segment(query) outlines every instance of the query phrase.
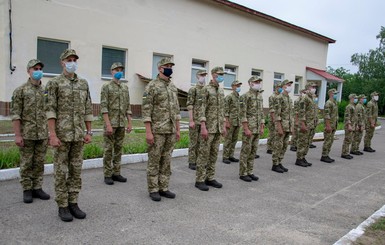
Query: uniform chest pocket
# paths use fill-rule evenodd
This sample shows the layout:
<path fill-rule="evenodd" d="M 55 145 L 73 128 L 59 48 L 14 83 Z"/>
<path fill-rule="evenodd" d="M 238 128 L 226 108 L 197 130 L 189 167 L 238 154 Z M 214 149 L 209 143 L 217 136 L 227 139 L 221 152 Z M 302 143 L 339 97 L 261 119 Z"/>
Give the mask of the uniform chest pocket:
<path fill-rule="evenodd" d="M 74 102 L 77 103 L 84 104 L 86 102 L 88 95 L 88 91 L 87 89 L 77 88 L 76 89 L 74 88 L 73 92 L 74 98 Z"/>

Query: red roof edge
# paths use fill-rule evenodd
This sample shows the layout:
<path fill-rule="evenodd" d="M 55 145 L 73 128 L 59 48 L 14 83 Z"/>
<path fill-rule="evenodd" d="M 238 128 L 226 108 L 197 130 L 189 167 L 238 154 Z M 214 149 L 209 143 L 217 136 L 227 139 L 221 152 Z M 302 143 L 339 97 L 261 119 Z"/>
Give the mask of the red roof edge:
<path fill-rule="evenodd" d="M 306 70 L 308 70 L 327 79 L 328 80 L 338 81 L 343 82 L 344 80 L 338 77 L 326 72 L 325 70 L 315 69 L 317 68 L 306 67 Z"/>
<path fill-rule="evenodd" d="M 211 0 L 213 1 L 224 5 L 241 11 L 261 18 L 269 21 L 289 28 L 309 35 L 326 42 L 330 43 L 334 43 L 337 41 L 335 40 L 317 33 L 301 27 L 282 20 L 255 10 L 249 8 L 239 4 L 226 0 Z"/>

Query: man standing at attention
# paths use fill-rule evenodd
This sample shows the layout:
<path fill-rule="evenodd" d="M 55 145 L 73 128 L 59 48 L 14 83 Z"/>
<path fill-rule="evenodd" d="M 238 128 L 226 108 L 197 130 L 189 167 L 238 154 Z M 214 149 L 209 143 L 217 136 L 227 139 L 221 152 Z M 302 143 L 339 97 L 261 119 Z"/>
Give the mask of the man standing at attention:
<path fill-rule="evenodd" d="M 201 123 L 201 128 L 199 152 L 197 160 L 196 178 L 195 187 L 203 191 L 208 191 L 210 186 L 217 188 L 221 188 L 222 184 L 215 180 L 215 166 L 217 159 L 221 134 L 226 135 L 226 128 L 224 125 L 224 94 L 223 89 L 218 86 L 224 81 L 224 71 L 222 67 L 214 67 L 211 71 L 212 79 L 209 84 L 204 87 L 202 93 L 202 104 L 199 113 L 199 119 Z"/>
<path fill-rule="evenodd" d="M 122 176 L 120 170 L 122 150 L 125 132 L 130 133 L 132 129 L 130 100 L 128 86 L 120 82 L 120 80 L 123 76 L 124 67 L 120 62 L 112 63 L 111 69 L 111 73 L 113 77 L 111 81 L 103 85 L 101 91 L 101 112 L 103 116 L 104 124 L 104 154 L 103 158 L 104 176 L 104 182 L 108 185 L 113 185 L 114 181 L 121 182 L 126 182 L 128 179 Z M 126 124 L 127 120 L 127 129 L 125 128 Z"/>
<path fill-rule="evenodd" d="M 289 170 L 282 165 L 282 160 L 287 149 L 289 137 L 293 129 L 294 125 L 293 104 L 289 94 L 292 90 L 293 81 L 285 80 L 282 82 L 282 86 L 283 92 L 279 95 L 278 95 L 274 105 L 275 115 L 275 126 L 276 134 L 273 149 L 272 161 L 273 163 L 272 170 L 279 173 L 283 173 Z"/>
<path fill-rule="evenodd" d="M 77 61 L 79 57 L 73 49 L 67 49 L 60 56 L 63 73 L 49 81 L 46 86 L 46 113 L 48 121 L 49 135 L 49 142 L 51 146 L 55 148 L 54 161 L 55 190 L 56 194 L 55 199 L 59 208 L 59 216 L 62 221 L 72 221 L 74 217 L 80 219 L 84 219 L 87 215 L 78 206 L 78 196 L 81 189 L 81 172 L 83 160 L 83 145 L 90 143 L 92 139 L 91 123 L 93 119 L 92 106 L 88 82 L 84 79 L 80 78 L 75 72 L 78 66 Z M 83 123 L 85 123 L 87 132 L 84 135 L 84 128 Z"/>
<path fill-rule="evenodd" d="M 189 168 L 196 171 L 196 163 L 199 146 L 200 124 L 198 116 L 199 110 L 201 103 L 201 93 L 204 86 L 205 86 L 207 73 L 206 70 L 199 70 L 196 75 L 197 79 L 196 85 L 189 89 L 187 101 L 187 107 L 189 114 L 189 149 L 188 156 Z"/>
<path fill-rule="evenodd" d="M 240 85 L 241 87 L 242 83 L 236 80 L 231 83 L 232 89 L 232 93 L 231 93 L 225 97 L 225 125 L 227 129 L 227 134 L 223 146 L 223 163 L 228 164 L 232 162 L 239 162 L 239 160 L 234 157 L 235 146 L 237 142 L 240 129 L 240 109 L 239 94 L 241 90 Z"/>
<path fill-rule="evenodd" d="M 324 107 L 324 122 L 325 126 L 324 131 L 324 141 L 322 151 L 322 156 L 320 160 L 327 163 L 331 163 L 335 161 L 335 160 L 329 157 L 329 155 L 332 145 L 334 141 L 334 136 L 337 129 L 338 123 L 338 108 L 337 103 L 336 101 L 338 92 L 334 89 L 329 89 L 328 94 L 329 98 Z"/>
<path fill-rule="evenodd" d="M 252 76 L 248 81 L 250 88 L 248 92 L 241 96 L 240 103 L 241 112 L 240 116 L 243 127 L 242 145 L 240 154 L 241 156 L 239 168 L 239 173 L 240 179 L 247 182 L 251 182 L 252 180 L 257 181 L 259 178 L 253 174 L 253 168 L 255 156 L 256 153 L 260 135 L 263 135 L 264 131 L 264 125 L 263 100 L 260 94 L 261 84 L 262 79 L 255 76 Z"/>
<path fill-rule="evenodd" d="M 142 113 L 146 131 L 146 141 L 148 145 L 148 156 L 147 177 L 149 196 L 154 201 L 161 201 L 161 196 L 172 199 L 176 197 L 175 193 L 169 191 L 169 182 L 171 174 L 171 155 L 174 148 L 175 142 L 179 140 L 180 136 L 180 112 L 177 94 L 177 89 L 171 81 L 171 76 L 173 72 L 172 67 L 175 65 L 170 58 L 164 58 L 158 62 L 158 76 L 147 85 L 143 94 Z"/>
<path fill-rule="evenodd" d="M 357 117 L 355 109 L 355 106 L 356 94 L 350 94 L 349 97 L 349 102 L 350 102 L 346 107 L 344 116 L 345 128 L 345 135 L 343 144 L 341 157 L 349 160 L 353 158 L 354 157 L 349 154 L 349 149 L 352 143 L 352 138 L 356 127 L 357 121 Z"/>
<path fill-rule="evenodd" d="M 282 91 L 281 85 L 282 84 L 279 83 L 275 84 L 274 92 L 269 98 L 269 117 L 270 115 L 268 126 L 269 133 L 267 141 L 267 152 L 268 154 L 272 154 L 272 144 L 274 140 L 275 132 L 275 128 L 274 124 L 275 118 L 274 104 L 275 100 L 277 97 Z"/>
<path fill-rule="evenodd" d="M 353 140 L 351 149 L 350 154 L 357 155 L 363 155 L 363 152 L 359 151 L 359 146 L 361 142 L 363 136 L 363 132 L 365 128 L 366 111 L 365 110 L 364 103 L 364 99 L 366 99 L 366 95 L 362 94 L 358 96 L 358 101 L 355 107 L 356 112 L 357 116 L 357 122 L 356 129 L 353 136 Z"/>
<path fill-rule="evenodd" d="M 32 59 L 27 63 L 27 71 L 29 78 L 26 83 L 16 89 L 13 93 L 11 107 L 11 114 L 12 122 L 15 134 L 15 144 L 19 147 L 20 155 L 20 180 L 23 190 L 23 199 L 24 203 L 33 203 L 33 196 L 44 200 L 50 199 L 50 196 L 42 190 L 45 157 L 47 149 L 48 136 L 47 121 L 44 105 L 44 90 L 42 86 L 41 79 L 43 75 L 42 69 L 44 65 L 40 60 Z"/>
<path fill-rule="evenodd" d="M 371 99 L 367 104 L 366 110 L 367 110 L 366 132 L 365 134 L 364 141 L 364 148 L 363 150 L 367 152 L 375 152 L 375 150 L 371 148 L 371 141 L 373 137 L 375 128 L 376 126 L 378 115 L 378 103 L 379 95 L 377 92 L 373 92 L 372 94 L 371 92 Z"/>
<path fill-rule="evenodd" d="M 307 91 L 306 89 L 302 89 L 301 91 L 300 89 L 300 93 L 298 97 L 294 102 L 294 131 L 291 138 L 291 143 L 290 150 L 295 152 L 296 150 L 297 152 L 297 148 L 299 133 L 299 120 L 298 116 L 299 110 L 299 104 L 301 99 L 306 95 Z"/>

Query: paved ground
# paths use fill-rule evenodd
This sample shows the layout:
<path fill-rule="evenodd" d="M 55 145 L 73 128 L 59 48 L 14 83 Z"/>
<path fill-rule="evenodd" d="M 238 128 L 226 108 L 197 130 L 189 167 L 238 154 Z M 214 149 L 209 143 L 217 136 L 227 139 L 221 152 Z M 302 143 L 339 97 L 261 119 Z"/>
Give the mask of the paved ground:
<path fill-rule="evenodd" d="M 332 244 L 385 204 L 385 164 L 384 159 L 385 129 L 376 132 L 373 146 L 377 149 L 377 153 L 368 153 L 349 161 L 339 158 L 343 136 L 335 142 L 331 156 L 337 160 L 335 164 L 327 164 L 319 161 L 322 142 L 316 142 L 317 148 L 311 150 L 307 159 L 314 164 L 309 168 L 302 168 L 294 165 L 295 153 L 288 151 L 283 164 L 289 168 L 289 173 L 279 174 L 271 171 L 271 156 L 264 153 L 266 148 L 262 145 L 259 151 L 261 158 L 255 162 L 255 172 L 260 178 L 259 182 L 246 183 L 238 179 L 238 164 L 225 165 L 218 160 L 217 167 L 217 179 L 225 185 L 223 189 L 211 189 L 207 192 L 201 192 L 193 186 L 195 173 L 187 168 L 187 157 L 173 159 L 173 174 L 171 178 L 171 189 L 177 193 L 176 200 L 164 200 L 158 203 L 149 200 L 146 190 L 146 180 L 145 163 L 126 165 L 122 168 L 122 173 L 129 178 L 128 183 L 109 186 L 103 184 L 102 169 L 87 170 L 83 171 L 83 189 L 79 200 L 80 205 L 87 213 L 86 220 L 75 220 L 70 223 L 61 222 L 57 215 L 57 208 L 54 200 L 46 201 L 36 200 L 31 204 L 23 204 L 21 190 L 18 180 L 4 181 L 0 183 L 0 244 L 190 244 Z M 46 176 L 44 186 L 49 193 L 53 194 L 53 176 Z"/>

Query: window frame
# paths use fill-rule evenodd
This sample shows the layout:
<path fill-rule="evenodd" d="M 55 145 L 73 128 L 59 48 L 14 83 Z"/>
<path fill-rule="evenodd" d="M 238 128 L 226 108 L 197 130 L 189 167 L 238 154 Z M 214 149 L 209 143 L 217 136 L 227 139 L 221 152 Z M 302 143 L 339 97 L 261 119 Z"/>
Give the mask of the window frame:
<path fill-rule="evenodd" d="M 277 82 L 283 82 L 285 79 L 285 74 L 283 73 L 278 72 L 274 72 L 273 83 L 273 90 L 274 92 L 274 88 Z M 280 75 L 282 77 L 280 78 L 276 78 L 276 75 Z"/>
<path fill-rule="evenodd" d="M 70 48 L 70 41 L 65 40 L 61 40 L 52 38 L 41 37 L 37 37 L 36 48 L 36 55 L 37 59 L 41 60 L 44 64 L 45 65 L 43 69 L 43 76 L 46 77 L 54 77 L 59 75 L 62 73 L 62 69 L 60 63 L 60 56 L 63 51 Z M 58 73 L 51 72 L 47 72 L 45 71 L 47 68 L 47 64 L 49 63 L 46 59 L 39 57 L 39 40 L 43 41 L 52 42 L 58 43 L 67 44 L 67 47 L 61 51 L 61 53 L 57 55 L 57 63 L 56 63 L 60 68 L 61 71 Z"/>
<path fill-rule="evenodd" d="M 225 79 L 226 81 L 226 76 L 227 78 L 230 74 L 231 75 L 235 77 L 234 80 L 237 80 L 238 66 L 226 64 L 224 66 L 225 75 L 224 73 L 224 81 Z M 225 80 L 223 83 L 224 90 L 225 89 L 232 89 L 231 84 L 229 85 L 231 86 L 226 86 L 225 82 Z M 232 70 L 233 68 L 233 72 Z"/>
<path fill-rule="evenodd" d="M 152 70 L 151 79 L 155 79 L 157 77 L 158 73 L 158 72 L 155 73 L 157 74 L 153 74 L 154 72 L 154 68 L 156 68 L 156 71 L 158 71 L 157 63 L 162 59 L 165 58 L 171 58 L 169 59 L 173 60 L 173 55 L 166 54 L 160 53 L 158 53 L 154 52 L 152 56 Z M 154 58 L 155 56 L 160 57 L 162 58 L 160 59 L 155 64 L 154 62 Z"/>
<path fill-rule="evenodd" d="M 197 59 L 192 59 L 191 68 L 191 79 L 190 84 L 192 85 L 196 85 L 197 82 L 196 77 L 196 72 L 200 70 L 205 70 L 207 73 L 208 61 Z M 201 64 L 204 66 L 198 66 L 193 64 Z M 196 70 L 195 75 L 193 70 Z"/>
<path fill-rule="evenodd" d="M 300 76 L 296 76 L 294 82 L 294 95 L 298 95 L 300 94 L 302 79 L 304 78 Z M 297 92 L 296 90 L 297 88 Z"/>
<path fill-rule="evenodd" d="M 104 58 L 103 54 L 103 50 L 106 49 L 114 50 L 119 51 L 123 51 L 124 53 L 124 59 L 123 57 L 124 62 L 118 61 L 113 61 L 115 62 L 119 62 L 123 63 L 124 68 L 123 73 L 121 80 L 126 81 L 126 75 L 125 70 L 127 62 L 127 49 L 114 47 L 110 46 L 103 45 L 102 47 L 101 62 L 101 79 L 104 80 L 111 80 L 112 78 L 112 76 L 111 71 L 107 77 L 106 74 L 103 74 L 103 58 Z M 110 68 L 113 63 L 109 64 L 109 71 L 110 69 Z"/>

